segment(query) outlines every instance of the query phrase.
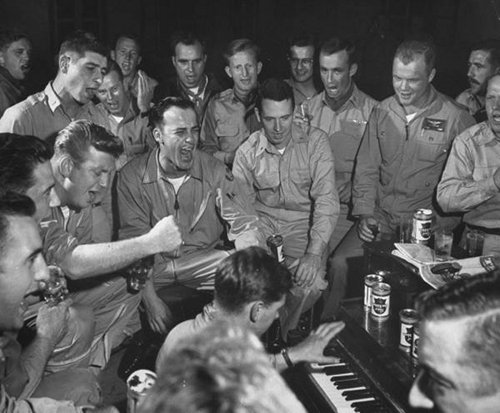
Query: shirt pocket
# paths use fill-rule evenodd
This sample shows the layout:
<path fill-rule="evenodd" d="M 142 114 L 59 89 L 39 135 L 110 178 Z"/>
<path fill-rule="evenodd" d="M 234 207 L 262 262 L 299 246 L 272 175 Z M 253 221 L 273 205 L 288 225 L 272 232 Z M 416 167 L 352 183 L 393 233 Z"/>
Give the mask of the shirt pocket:
<path fill-rule="evenodd" d="M 303 190 L 308 190 L 311 184 L 310 172 L 308 168 L 290 168 L 289 172 L 290 176 L 291 183 L 295 186 Z"/>
<path fill-rule="evenodd" d="M 423 129 L 416 141 L 416 151 L 417 159 L 421 161 L 434 163 L 446 156 L 448 148 L 448 143 L 445 135 L 443 132 L 431 131 Z"/>
<path fill-rule="evenodd" d="M 235 150 L 239 146 L 240 134 L 240 127 L 237 123 L 229 121 L 230 122 L 221 122 L 217 124 L 215 133 L 218 141 L 218 145 L 221 150 L 230 152 Z"/>

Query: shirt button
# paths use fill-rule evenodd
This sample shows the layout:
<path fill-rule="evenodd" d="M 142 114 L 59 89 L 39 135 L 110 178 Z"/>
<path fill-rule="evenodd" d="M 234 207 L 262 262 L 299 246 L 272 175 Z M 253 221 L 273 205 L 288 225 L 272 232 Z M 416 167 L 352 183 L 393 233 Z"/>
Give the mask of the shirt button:
<path fill-rule="evenodd" d="M 430 142 L 434 141 L 434 138 L 433 137 L 429 137 L 429 141 L 432 141 Z"/>
<path fill-rule="evenodd" d="M 429 187 L 430 185 L 429 181 L 428 183 L 427 181 L 425 184 L 426 187 Z"/>

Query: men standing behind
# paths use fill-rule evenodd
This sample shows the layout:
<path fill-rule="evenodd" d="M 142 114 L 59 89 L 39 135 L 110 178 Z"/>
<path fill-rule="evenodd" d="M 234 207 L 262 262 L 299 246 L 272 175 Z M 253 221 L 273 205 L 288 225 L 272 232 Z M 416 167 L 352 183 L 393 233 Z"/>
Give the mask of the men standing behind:
<path fill-rule="evenodd" d="M 333 157 L 326 134 L 319 129 L 311 128 L 306 132 L 299 126 L 293 123 L 294 100 L 292 88 L 282 80 L 269 79 L 262 84 L 257 102 L 258 115 L 263 126 L 261 130 L 253 133 L 237 150 L 233 170 L 235 177 L 245 183 L 246 197 L 253 202 L 260 219 L 268 235 L 281 235 L 283 239 L 283 251 L 287 265 L 294 274 L 294 288 L 287 299 L 285 323 L 281 326 L 285 332 L 290 328 L 294 328 L 300 314 L 312 306 L 318 297 L 320 291 L 326 288 L 324 277 L 328 252 L 327 246 L 337 220 L 339 208 L 337 191 L 335 187 L 334 164 Z"/>
<path fill-rule="evenodd" d="M 462 92 L 456 99 L 457 102 L 467 107 L 470 114 L 475 118 L 476 122 L 481 122 L 486 120 L 485 103 L 485 98 L 487 83 L 490 78 L 500 66 L 500 42 L 496 40 L 485 40 L 472 46 L 468 64 L 468 71 L 467 75 L 470 88 Z"/>
<path fill-rule="evenodd" d="M 205 74 L 205 68 L 207 57 L 204 41 L 200 39 L 190 32 L 177 32 L 172 36 L 170 45 L 172 57 L 172 63 L 176 71 L 176 77 L 168 80 L 165 85 L 160 84 L 155 93 L 155 100 L 159 101 L 163 98 L 169 96 L 180 97 L 193 101 L 200 125 L 202 123 L 208 103 L 211 98 L 222 90 L 221 87 L 214 76 L 210 74 Z"/>
<path fill-rule="evenodd" d="M 26 98 L 23 82 L 30 70 L 31 48 L 31 43 L 25 34 L 14 31 L 6 30 L 0 32 L 0 118 L 6 109 Z"/>
<path fill-rule="evenodd" d="M 124 150 L 116 162 L 116 169 L 120 170 L 123 165 L 133 157 L 146 152 L 155 147 L 155 143 L 148 125 L 147 117 L 141 116 L 136 110 L 125 89 L 121 70 L 115 62 L 111 61 L 109 64 L 107 73 L 104 75 L 103 80 L 97 91 L 97 96 L 101 103 L 96 107 L 101 113 L 103 118 L 108 120 L 107 129 L 112 132 L 115 136 L 119 137 L 122 142 Z"/>
<path fill-rule="evenodd" d="M 356 155 L 369 118 L 373 108 L 378 103 L 357 88 L 353 78 L 357 71 L 356 51 L 354 45 L 348 41 L 337 38 L 331 38 L 322 44 L 319 57 L 320 74 L 325 90 L 304 103 L 303 108 L 298 110 L 296 116 L 306 116 L 311 125 L 322 130 L 328 135 L 335 161 L 335 179 L 340 201 L 340 212 L 338 221 L 329 243 L 329 252 L 334 251 L 346 234 L 353 225 L 351 195 L 352 197 L 352 180 Z M 341 296 L 345 288 L 342 278 L 336 277 L 331 266 L 328 267 L 330 284 L 329 294 L 324 296 L 324 307 L 322 316 L 324 320 L 331 318 L 339 304 Z"/>
<path fill-rule="evenodd" d="M 73 402 L 48 399 L 47 395 L 57 398 L 65 392 L 75 395 L 85 389 L 88 397 L 75 403 L 89 407 L 89 403 L 96 403 L 100 401 L 99 390 L 95 376 L 86 368 L 75 368 L 57 373 L 40 375 L 41 380 L 31 394 L 24 393 L 16 402 L 9 390 L 13 390 L 10 375 L 13 364 L 22 363 L 22 356 L 27 350 L 22 350 L 16 336 L 23 325 L 27 306 L 26 301 L 29 296 L 38 293 L 39 287 L 38 283 L 49 280 L 49 272 L 42 254 L 42 245 L 37 222 L 34 218 L 36 207 L 29 197 L 11 192 L 5 192 L 0 199 L 0 352 L 0 411 L 5 412 L 34 413 L 57 412 L 74 413 L 83 411 L 83 407 L 77 408 Z M 67 302 L 53 307 L 43 306 L 39 308 L 36 327 L 37 333 L 47 345 L 57 339 L 67 330 L 64 314 L 67 309 Z M 41 353 L 34 353 L 32 361 L 41 357 Z M 115 412 L 116 410 L 98 410 L 97 411 Z M 26 397 L 44 397 L 38 399 Z M 28 364 L 31 369 L 34 364 Z"/>
<path fill-rule="evenodd" d="M 157 366 L 161 368 L 165 360 L 170 354 L 174 354 L 176 349 L 182 341 L 186 341 L 204 329 L 209 328 L 214 323 L 224 321 L 247 329 L 259 336 L 265 333 L 273 322 L 278 316 L 279 311 L 285 303 L 286 296 L 293 284 L 290 272 L 274 258 L 268 255 L 261 248 L 251 247 L 234 253 L 222 261 L 217 269 L 215 281 L 214 301 L 206 306 L 202 313 L 198 314 L 195 319 L 188 320 L 176 326 L 168 335 L 158 355 Z M 324 363 L 333 363 L 337 358 L 323 355 L 324 350 L 332 338 L 344 328 L 344 322 L 335 322 L 321 325 L 302 342 L 291 348 L 284 348 L 280 354 L 270 355 L 271 360 L 275 368 L 283 370 L 295 363 L 306 361 Z"/>
<path fill-rule="evenodd" d="M 500 359 L 498 351 L 500 344 L 500 324 L 498 320 L 500 312 L 500 273 L 491 273 L 454 281 L 419 298 L 417 308 L 420 315 L 420 337 L 418 352 L 420 371 L 410 392 L 409 401 L 412 407 L 447 413 L 497 413 L 500 405 Z"/>
<path fill-rule="evenodd" d="M 260 50 L 256 44 L 248 39 L 236 39 L 229 43 L 224 55 L 227 64 L 225 68 L 226 73 L 234 82 L 233 88 L 222 92 L 214 97 L 209 103 L 205 115 L 200 136 L 201 142 L 201 149 L 211 154 L 228 165 L 232 165 L 235 153 L 240 144 L 247 139 L 250 134 L 258 130 L 261 126 L 254 112 L 257 94 L 258 76 L 262 68 L 262 64 L 259 59 Z"/>
<path fill-rule="evenodd" d="M 291 86 L 293 90 L 295 105 L 299 105 L 305 100 L 309 99 L 318 93 L 314 81 L 314 73 L 315 45 L 313 35 L 305 35 L 289 39 L 288 59 L 290 67 L 291 78 L 285 81 Z"/>
<path fill-rule="evenodd" d="M 495 75 L 488 81 L 486 97 L 486 111 L 488 120 L 472 127 L 463 132 L 455 139 L 442 177 L 437 189 L 437 199 L 444 212 L 465 212 L 463 219 L 466 224 L 465 237 L 470 230 L 479 230 L 485 233 L 483 255 L 495 254 L 500 256 L 500 75 Z"/>
<path fill-rule="evenodd" d="M 165 332 L 172 321 L 170 311 L 157 295 L 155 288 L 169 286 L 176 282 L 195 289 L 212 289 L 214 272 L 217 264 L 230 253 L 220 247 L 227 228 L 227 238 L 235 243 L 236 249 L 262 244 L 258 219 L 253 209 L 240 193 L 240 186 L 231 173 L 220 161 L 198 149 L 199 125 L 193 103 L 182 98 L 168 97 L 153 107 L 150 113 L 150 123 L 153 127 L 153 134 L 158 146 L 156 150 L 131 160 L 120 172 L 117 185 L 120 226 L 119 237 L 124 239 L 145 234 L 164 217 L 172 215 L 181 231 L 183 244 L 178 250 L 156 255 L 152 279 L 147 282 L 144 291 L 144 303 L 150 323 L 154 331 Z"/>
<path fill-rule="evenodd" d="M 44 140 L 53 137 L 73 120 L 78 119 L 89 119 L 99 124 L 99 115 L 91 101 L 100 85 L 107 66 L 107 50 L 91 33 L 76 32 L 61 44 L 58 59 L 58 71 L 55 79 L 48 84 L 44 91 L 35 94 L 6 110 L 0 121 L 0 132 L 8 132 L 36 136 Z"/>
<path fill-rule="evenodd" d="M 393 63 L 393 84 L 395 95 L 386 99 L 373 109 L 358 153 L 353 184 L 353 215 L 359 217 L 359 221 L 348 233 L 333 255 L 331 262 L 335 277 L 346 279 L 350 259 L 363 255 L 362 241 L 370 242 L 377 238 L 394 238 L 401 218 L 411 216 L 417 208 L 430 208 L 436 213 L 438 224 L 442 219 L 432 198 L 443 169 L 451 143 L 456 136 L 474 123 L 473 118 L 454 101 L 435 90 L 431 84 L 436 72 L 434 46 L 428 42 L 410 40 L 402 43 L 397 49 Z"/>
<path fill-rule="evenodd" d="M 150 108 L 151 104 L 158 82 L 154 79 L 150 77 L 142 70 L 138 68 L 142 60 L 140 43 L 137 37 L 131 34 L 123 34 L 117 37 L 114 49 L 110 53 L 113 60 L 117 63 L 121 70 L 124 78 L 123 82 L 125 90 L 128 94 L 131 100 L 141 113 L 147 112 Z"/>

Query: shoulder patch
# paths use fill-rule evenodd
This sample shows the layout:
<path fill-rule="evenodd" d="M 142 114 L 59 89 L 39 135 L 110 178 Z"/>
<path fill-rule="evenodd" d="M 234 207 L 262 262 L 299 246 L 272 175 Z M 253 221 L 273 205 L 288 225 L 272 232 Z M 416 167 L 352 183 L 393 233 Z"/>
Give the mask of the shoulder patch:
<path fill-rule="evenodd" d="M 430 130 L 440 132 L 444 132 L 445 130 L 447 121 L 443 119 L 442 119 L 425 118 L 423 122 L 422 129 L 426 130 Z"/>

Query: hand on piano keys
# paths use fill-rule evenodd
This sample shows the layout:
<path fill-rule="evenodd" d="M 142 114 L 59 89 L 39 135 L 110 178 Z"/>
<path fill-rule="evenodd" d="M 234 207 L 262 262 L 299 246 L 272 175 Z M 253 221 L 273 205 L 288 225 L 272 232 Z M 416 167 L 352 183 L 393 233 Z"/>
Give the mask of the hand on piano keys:
<path fill-rule="evenodd" d="M 340 321 L 322 324 L 312 331 L 308 337 L 298 344 L 288 350 L 289 357 L 294 364 L 298 363 L 302 361 L 308 362 L 327 363 L 334 363 L 338 362 L 338 357 L 329 355 L 325 355 L 325 349 L 333 338 L 341 331 L 345 328 L 345 323 Z"/>

